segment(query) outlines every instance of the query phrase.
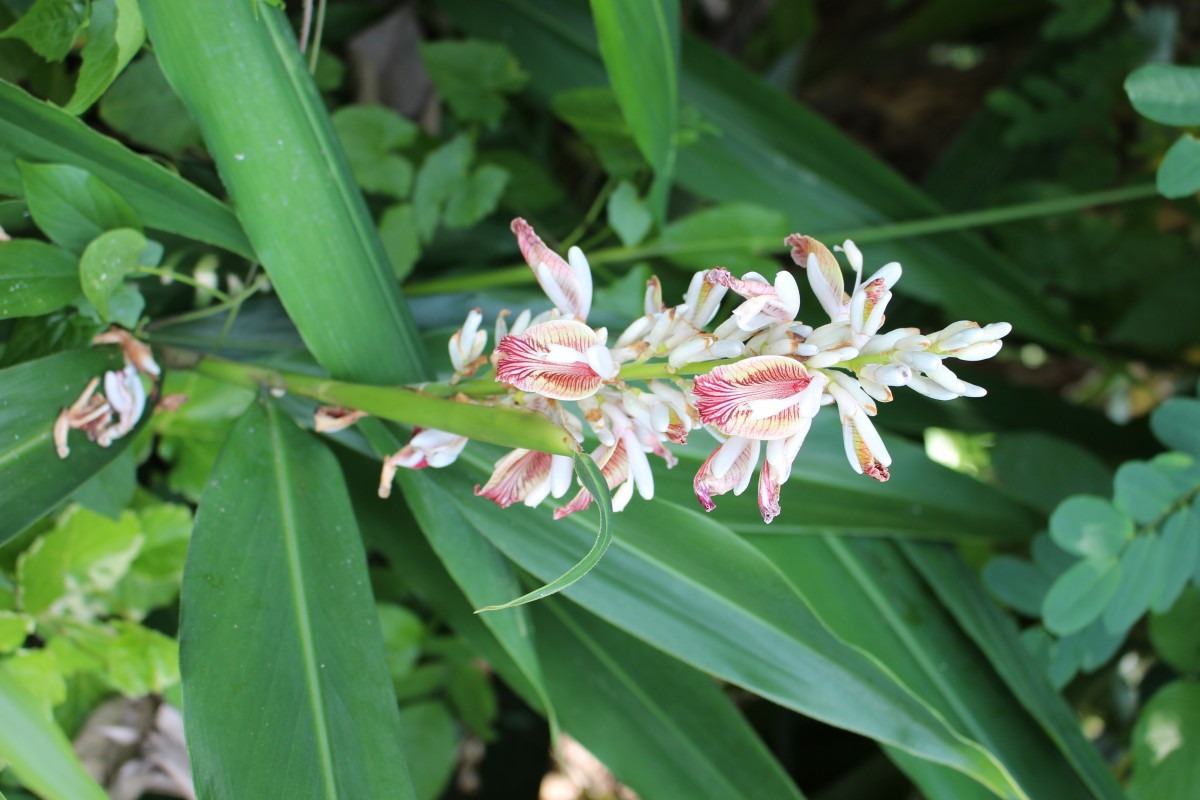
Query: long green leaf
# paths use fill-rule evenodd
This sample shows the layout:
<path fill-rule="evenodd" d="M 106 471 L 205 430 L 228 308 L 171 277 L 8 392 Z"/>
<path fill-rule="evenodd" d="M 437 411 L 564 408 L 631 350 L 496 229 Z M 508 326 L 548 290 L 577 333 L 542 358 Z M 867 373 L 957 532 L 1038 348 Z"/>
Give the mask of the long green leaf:
<path fill-rule="evenodd" d="M 119 351 L 107 348 L 87 351 L 71 351 L 24 363 L 0 371 L 0 510 L 0 543 L 6 541 L 55 507 L 120 454 L 134 436 L 128 435 L 103 448 L 91 442 L 80 432 L 71 432 L 68 441 L 72 453 L 65 460 L 58 457 L 53 439 L 53 427 L 61 409 L 72 404 L 79 396 L 92 378 L 101 376 L 108 370 L 121 369 L 123 363 Z"/>
<path fill-rule="evenodd" d="M 532 606 L 549 689 L 564 710 L 563 727 L 578 737 L 623 780 L 647 797 L 731 800 L 799 799 L 799 792 L 719 687 L 710 678 L 607 624 L 572 604 L 554 600 Z M 637 735 L 631 735 L 629 720 L 637 720 Z"/>
<path fill-rule="evenodd" d="M 336 377 L 378 384 L 418 380 L 424 372 L 424 353 L 384 251 L 327 114 L 282 11 L 242 0 L 213 0 L 203 3 L 179 3 L 168 0 L 146 0 L 140 6 L 162 70 L 199 126 L 253 247 L 305 342 L 318 361 Z"/>
<path fill-rule="evenodd" d="M 1086 798 L 1092 795 L 1035 722 L 1017 703 L 970 639 L 966 637 L 892 542 L 875 539 L 823 536 L 785 536 L 758 534 L 746 537 L 783 572 L 836 634 L 877 657 L 919 696 L 932 705 L 952 726 L 986 747 L 1003 763 L 1030 797 Z"/>
<path fill-rule="evenodd" d="M 582 559 L 561 575 L 541 587 L 505 603 L 485 606 L 479 611 L 497 611 L 518 606 L 544 598 L 568 588 L 594 568 L 610 547 L 613 539 L 612 499 L 606 482 L 599 468 L 586 453 L 577 452 L 574 456 L 575 471 L 583 487 L 591 494 L 599 510 L 599 528 L 596 540 Z"/>
<path fill-rule="evenodd" d="M 563 707 L 562 726 L 646 797 L 795 798 L 796 793 L 754 734 L 708 678 L 595 619 L 553 599 L 497 614 L 474 614 L 482 596 L 507 596 L 514 580 L 510 567 L 438 483 L 421 472 L 406 473 L 418 484 L 405 493 L 414 500 L 421 526 L 438 550 L 436 554 L 404 511 L 373 496 L 370 487 L 376 466 L 358 458 L 343 458 L 358 519 L 372 549 L 380 551 L 405 582 L 430 604 L 457 634 L 465 638 L 528 703 L 539 709 L 548 697 Z M 557 622 L 542 623 L 543 609 L 557 617 L 566 614 L 579 634 Z M 712 780 L 700 794 L 693 794 L 699 769 Z M 542 663 L 553 669 L 550 687 L 544 687 Z M 632 718 L 643 722 L 631 728 L 626 722 Z M 447 569 L 457 569 L 453 579 Z"/>
<path fill-rule="evenodd" d="M 23 784 L 48 800 L 105 800 L 109 796 L 86 772 L 60 728 L 40 710 L 19 684 L 0 670 L 0 751 L 0 759 L 6 761 Z"/>
<path fill-rule="evenodd" d="M 679 150 L 678 183 L 701 197 L 718 202 L 748 202 L 785 211 L 793 229 L 808 233 L 828 233 L 905 220 L 929 218 L 945 212 L 937 203 L 840 132 L 723 53 L 691 36 L 683 37 L 680 79 L 680 102 L 693 107 L 722 132 Z M 904 264 L 906 277 L 899 291 L 942 306 L 952 318 L 1003 319 L 1027 336 L 1073 350 L 1083 346 L 1076 330 L 1040 296 L 1023 283 L 1015 267 L 999 257 L 972 234 L 954 233 L 890 242 L 866 249 L 868 266 L 898 259 Z M 504 40 L 531 74 L 530 89 L 544 100 L 561 91 L 605 82 L 590 18 L 578 0 L 442 0 L 440 5 L 474 36 Z"/>
<path fill-rule="evenodd" d="M 900 546 L 908 559 L 922 575 L 963 629 L 986 655 L 1000 676 L 1027 712 L 1037 720 L 1063 756 L 1071 763 L 1094 797 L 1118 799 L 1124 797 L 1122 790 L 1096 750 L 1081 732 L 1078 719 L 1060 694 L 1056 692 L 1020 642 L 1014 623 L 997 609 L 969 569 L 951 548 L 929 544 L 902 542 Z"/>
<path fill-rule="evenodd" d="M 399 719 L 359 534 L 337 461 L 319 441 L 297 428 L 274 404 L 253 404 L 231 433 L 200 504 L 183 583 L 180 640 L 187 733 L 199 798 L 291 797 L 321 798 L 414 797 L 399 743 Z"/>
<path fill-rule="evenodd" d="M 678 77 L 680 69 L 679 19 L 680 11 L 678 0 L 590 0 L 600 52 L 619 106 L 639 148 L 656 173 L 649 198 L 660 225 L 665 223 L 667 201 L 676 161 L 676 133 L 679 115 L 679 96 Z"/>
<path fill-rule="evenodd" d="M 768 560 L 725 528 L 699 514 L 666 502 L 643 503 L 622 515 L 621 532 L 601 565 L 566 594 L 614 625 L 696 667 L 802 713 L 863 734 L 971 775 L 1002 795 L 1013 793 L 1009 777 L 979 746 L 960 737 L 875 661 L 832 635 Z M 459 460 L 472 471 L 455 468 L 432 476 L 459 506 L 462 513 L 507 556 L 540 579 L 549 579 L 568 569 L 588 532 L 585 521 L 571 517 L 551 527 L 543 513 L 512 507 L 499 516 L 471 493 L 469 487 L 487 472 L 487 463 L 469 450 Z"/>
<path fill-rule="evenodd" d="M 223 204 L 191 183 L 152 161 L 133 152 L 114 140 L 98 133 L 76 118 L 53 105 L 38 100 L 16 86 L 0 81 L 0 192 L 20 196 L 21 188 L 15 165 L 17 159 L 33 162 L 69 164 L 86 170 L 116 190 L 137 212 L 147 226 L 212 244 L 247 257 L 252 257 L 253 251 L 233 213 Z"/>

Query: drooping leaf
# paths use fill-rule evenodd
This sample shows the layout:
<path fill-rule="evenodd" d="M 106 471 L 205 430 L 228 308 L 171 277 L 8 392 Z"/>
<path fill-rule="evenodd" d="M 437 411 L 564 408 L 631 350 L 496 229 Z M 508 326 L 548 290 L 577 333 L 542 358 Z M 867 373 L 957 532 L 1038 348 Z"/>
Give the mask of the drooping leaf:
<path fill-rule="evenodd" d="M 680 60 L 679 5 L 677 0 L 591 0 L 591 8 L 600 52 L 615 96 L 640 150 L 654 169 L 655 178 L 649 193 L 649 203 L 660 223 L 665 222 L 667 198 L 674 175 L 676 156 L 676 133 L 679 122 L 680 91 L 679 86 Z"/>
<path fill-rule="evenodd" d="M 106 370 L 121 369 L 123 363 L 119 353 L 108 348 L 92 351 L 69 351 L 0 370 L 0 380 L 5 402 L 0 403 L 0 475 L 0 542 L 6 541 L 46 513 L 119 455 L 132 438 L 133 434 L 120 438 L 107 449 L 88 442 L 82 433 L 72 431 L 69 438 L 71 452 L 68 458 L 60 459 L 56 453 L 52 433 L 59 411 L 75 401 L 93 377 L 101 376 Z"/>
<path fill-rule="evenodd" d="M 1147 64 L 1131 73 L 1125 81 L 1125 90 L 1135 109 L 1145 117 L 1167 125 L 1187 126 L 1200 124 L 1200 67 L 1155 63 Z"/>
<path fill-rule="evenodd" d="M 0 319 L 41 315 L 65 306 L 78 296 L 80 289 L 77 258 L 69 252 L 41 241 L 19 239 L 0 243 Z"/>
<path fill-rule="evenodd" d="M 484 606 L 480 611 L 498 611 L 542 599 L 568 588 L 581 579 L 600 562 L 613 541 L 613 519 L 612 498 L 605 479 L 596 463 L 585 453 L 576 453 L 574 457 L 575 471 L 581 485 L 592 497 L 599 511 L 599 529 L 595 542 L 581 560 L 561 575 L 539 588 L 510 601 L 497 605 Z"/>
<path fill-rule="evenodd" d="M 466 122 L 479 122 L 489 127 L 496 127 L 508 106 L 504 97 L 521 89 L 528 79 L 507 47 L 489 42 L 468 40 L 425 43 L 420 44 L 421 60 L 439 93 L 460 120 Z"/>
<path fill-rule="evenodd" d="M 280 795 L 314 797 L 413 797 L 399 744 L 399 721 L 358 531 L 337 463 L 321 443 L 299 429 L 274 404 L 255 404 L 240 418 L 201 501 L 183 583 L 181 634 L 183 683 L 189 748 L 198 791 L 201 797 L 232 798 Z"/>
<path fill-rule="evenodd" d="M 5 722 L 0 728 L 0 754 L 23 784 L 48 800 L 105 800 L 109 796 L 87 773 L 72 750 L 71 745 L 58 726 L 38 709 L 35 703 L 12 677 L 0 670 L 0 716 Z"/>
<path fill-rule="evenodd" d="M 141 48 L 146 36 L 136 0 L 93 0 L 88 25 L 88 39 L 82 51 L 82 64 L 74 93 L 64 110 L 72 114 L 81 114 L 97 101 Z"/>
<path fill-rule="evenodd" d="M 147 240 L 140 231 L 130 228 L 118 228 L 99 235 L 85 248 L 79 267 L 80 278 L 85 296 L 94 304 L 102 320 L 111 321 L 110 300 L 113 295 L 123 284 L 125 277 L 136 270 L 147 245 Z"/>

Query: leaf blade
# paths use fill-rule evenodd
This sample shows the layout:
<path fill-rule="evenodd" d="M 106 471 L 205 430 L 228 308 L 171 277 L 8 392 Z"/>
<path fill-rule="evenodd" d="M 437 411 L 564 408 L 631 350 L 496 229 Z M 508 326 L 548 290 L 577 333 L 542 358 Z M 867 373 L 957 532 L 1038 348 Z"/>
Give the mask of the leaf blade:
<path fill-rule="evenodd" d="M 239 419 L 202 499 L 183 581 L 181 656 L 188 737 L 200 796 L 222 798 L 284 794 L 309 797 L 318 785 L 324 796 L 413 796 L 399 745 L 399 723 L 378 620 L 368 586 L 366 563 L 340 470 L 329 452 L 272 405 L 255 404 Z M 295 719 L 295 725 L 271 727 L 270 719 Z M 240 573 L 251 565 L 261 573 L 248 580 Z"/>

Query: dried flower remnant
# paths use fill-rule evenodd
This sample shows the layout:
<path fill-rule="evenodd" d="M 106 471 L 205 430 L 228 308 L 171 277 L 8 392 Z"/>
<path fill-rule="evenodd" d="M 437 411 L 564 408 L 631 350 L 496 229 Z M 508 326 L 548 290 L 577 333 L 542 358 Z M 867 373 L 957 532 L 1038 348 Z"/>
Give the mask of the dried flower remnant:
<path fill-rule="evenodd" d="M 70 455 L 69 434 L 71 430 L 82 430 L 90 440 L 105 448 L 132 431 L 140 420 L 147 404 L 147 394 L 141 376 L 146 375 L 156 389 L 161 370 L 148 345 L 136 339 L 127 331 L 114 327 L 94 337 L 93 344 L 116 344 L 121 346 L 125 365 L 123 369 L 107 371 L 104 375 L 91 379 L 77 400 L 69 407 L 62 409 L 53 427 L 53 438 L 57 455 L 64 460 Z"/>
<path fill-rule="evenodd" d="M 1012 326 L 961 321 L 928 336 L 913 328 L 883 329 L 893 288 L 903 274 L 899 263 L 888 263 L 864 280 L 864 256 L 851 240 L 831 249 L 811 237 L 795 234 L 784 240 L 830 321 L 814 327 L 799 320 L 800 291 L 794 273 L 782 270 L 771 279 L 753 272 L 738 277 L 719 265 L 695 274 L 680 305 L 666 307 L 658 279 L 648 280 L 642 312 L 610 345 L 608 331 L 588 325 L 593 283 L 586 257 L 575 247 L 562 259 L 521 218 L 511 224 L 521 252 L 554 308 L 536 316 L 525 310 L 510 321 L 508 310 L 497 315 L 493 352 L 487 353 L 480 309 L 473 310 L 449 343 L 456 387 L 475 387 L 466 401 L 521 408 L 544 415 L 563 428 L 582 450 L 586 431 L 600 443 L 591 454 L 613 495 L 614 510 L 622 510 L 636 494 L 647 500 L 655 494 L 651 456 L 676 464 L 668 444 L 683 444 L 696 429 L 707 429 L 720 443 L 694 476 L 694 491 L 704 510 L 713 511 L 717 495 L 744 492 L 758 470 L 758 502 L 764 522 L 779 515 L 781 490 L 816 416 L 828 405 L 838 408 L 847 460 L 854 471 L 880 481 L 888 481 L 891 458 L 871 419 L 893 396 L 893 389 L 906 386 L 935 399 L 982 396 L 985 390 L 961 380 L 946 364 L 949 359 L 980 360 L 996 355 Z M 565 498 L 573 485 L 570 458 L 517 448 L 496 461 L 492 477 L 475 492 L 505 507 L 518 502 L 535 507 L 549 498 Z M 381 495 L 399 467 L 446 466 L 460 453 L 467 440 L 449 433 L 425 431 L 385 462 Z M 594 498 L 581 486 L 553 514 L 558 519 L 588 507 Z M 713 324 L 729 291 L 742 299 L 725 318 Z M 835 251 L 841 251 L 855 276 L 849 292 Z M 470 376 L 488 362 L 495 371 L 472 381 Z"/>

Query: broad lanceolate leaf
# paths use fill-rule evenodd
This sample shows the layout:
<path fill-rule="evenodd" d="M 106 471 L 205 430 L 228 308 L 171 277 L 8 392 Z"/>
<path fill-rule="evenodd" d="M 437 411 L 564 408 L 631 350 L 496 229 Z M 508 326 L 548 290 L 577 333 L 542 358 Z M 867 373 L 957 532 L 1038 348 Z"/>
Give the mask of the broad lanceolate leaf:
<path fill-rule="evenodd" d="M 1190 134 L 1183 134 L 1168 150 L 1159 166 L 1156 181 L 1159 193 L 1168 198 L 1180 198 L 1192 195 L 1200 190 L 1200 140 Z"/>
<path fill-rule="evenodd" d="M 746 537 L 777 566 L 836 635 L 872 654 L 916 694 L 938 711 L 955 729 L 979 742 L 998 758 L 1029 797 L 1086 798 L 1091 795 L 1034 720 L 1019 707 L 983 657 L 891 541 L 829 536 L 781 536 L 762 533 Z"/>
<path fill-rule="evenodd" d="M 678 0 L 590 0 L 600 51 L 615 95 L 636 142 L 656 173 L 649 198 L 660 224 L 665 222 L 667 198 L 673 178 L 676 158 L 676 133 L 679 117 L 679 76 L 680 68 L 679 19 L 680 11 Z"/>
<path fill-rule="evenodd" d="M 0 191 L 12 195 L 22 194 L 20 178 L 13 163 L 15 158 L 31 162 L 69 164 L 87 171 L 113 188 L 136 212 L 146 226 L 170 232 L 218 246 L 250 258 L 253 252 L 232 212 L 214 198 L 175 174 L 93 130 L 76 118 L 52 105 L 36 99 L 17 87 L 0 80 Z"/>
<path fill-rule="evenodd" d="M 153 54 L 148 53 L 128 67 L 105 92 L 99 104 L 99 115 L 105 124 L 139 146 L 160 152 L 171 154 L 202 144 L 199 129 L 165 79 Z"/>
<path fill-rule="evenodd" d="M 85 771 L 58 725 L 46 716 L 20 684 L 5 672 L 0 671 L 0 718 L 5 721 L 0 727 L 0 759 L 4 760 L 23 784 L 48 800 L 105 800 L 109 796 Z"/>
<path fill-rule="evenodd" d="M 1145 117 L 1164 124 L 1182 126 L 1200 125 L 1200 67 L 1156 63 L 1145 65 L 1129 75 L 1125 82 L 1125 90 L 1135 109 Z"/>
<path fill-rule="evenodd" d="M 383 249 L 317 90 L 294 40 L 288 19 L 277 9 L 255 8 L 243 0 L 214 0 L 201 4 L 148 0 L 140 5 L 160 66 L 200 127 L 251 242 L 282 301 L 316 360 L 336 377 L 380 384 L 413 381 L 423 377 L 425 354 Z"/>
<path fill-rule="evenodd" d="M 0 370 L 0 492 L 0 543 L 6 541 L 53 508 L 117 456 L 133 438 L 132 434 L 119 439 L 107 449 L 88 441 L 82 432 L 71 431 L 69 441 L 71 452 L 67 459 L 60 459 L 55 450 L 52 433 L 59 411 L 75 401 L 92 378 L 122 367 L 121 355 L 112 349 L 86 351 L 70 351 Z"/>
<path fill-rule="evenodd" d="M 78 253 L 103 232 L 115 228 L 142 228 L 138 216 L 124 199 L 101 180 L 82 169 L 64 164 L 37 164 L 18 162 L 25 198 L 35 222 L 51 240 L 63 247 Z"/>
<path fill-rule="evenodd" d="M 1011 788 L 1010 778 L 980 746 L 959 736 L 870 657 L 840 641 L 829 632 L 765 557 L 714 521 L 667 502 L 653 502 L 633 508 L 621 518 L 621 532 L 602 563 L 584 580 L 569 588 L 567 595 L 614 625 L 711 674 L 740 685 L 799 712 L 863 734 L 966 773 L 1003 794 Z M 590 533 L 586 521 L 572 516 L 551 526 L 542 513 L 511 507 L 500 518 L 470 492 L 470 486 L 488 472 L 484 460 L 467 450 L 458 462 L 473 469 L 447 469 L 430 476 L 449 492 L 468 519 L 504 553 L 539 579 L 551 579 L 570 567 Z"/>
<path fill-rule="evenodd" d="M 899 546 L 962 628 L 983 652 L 1025 710 L 1038 721 L 1096 798 L 1119 800 L 1124 797 L 1120 786 L 1094 746 L 1083 735 L 1076 714 L 1059 693 L 1053 690 L 1019 638 L 1014 622 L 1002 614 L 986 596 L 971 570 L 952 548 L 914 542 L 900 541 Z"/>
<path fill-rule="evenodd" d="M 709 679 L 700 673 L 554 598 L 491 615 L 471 612 L 487 598 L 513 594 L 513 569 L 462 513 L 454 496 L 424 473 L 409 472 L 417 488 L 404 489 L 415 502 L 422 529 L 439 550 L 436 556 L 411 520 L 367 493 L 360 497 L 352 483 L 356 511 L 373 548 L 381 551 L 409 585 L 430 603 L 458 634 L 472 644 L 510 685 L 536 708 L 544 705 L 549 690 L 553 703 L 564 705 L 559 720 L 563 728 L 601 758 L 624 781 L 648 797 L 703 797 L 767 800 L 795 797 L 795 792 L 753 733 Z M 697 791 L 697 774 L 702 774 L 709 783 Z M 375 470 L 372 464 L 360 483 L 368 484 Z M 629 727 L 629 719 L 645 720 L 645 725 Z M 621 725 L 621 736 L 613 736 L 613 724 Z M 457 571 L 453 580 L 446 571 L 449 565 Z M 543 664 L 552 672 L 543 678 Z"/>
<path fill-rule="evenodd" d="M 398 743 L 399 720 L 360 538 L 338 464 L 321 443 L 299 429 L 277 406 L 255 404 L 238 420 L 201 501 L 183 583 L 181 651 L 188 740 L 199 797 L 207 799 L 280 796 L 336 799 L 348 797 L 414 797 Z"/>
<path fill-rule="evenodd" d="M 644 797 L 726 800 L 781 800 L 801 795 L 721 689 L 710 678 L 567 602 L 554 600 L 532 606 L 548 688 L 564 709 L 563 729 L 581 738 L 598 757 Z M 629 720 L 638 720 L 637 735 L 630 735 Z"/>
<path fill-rule="evenodd" d="M 99 98 L 140 49 L 144 41 L 145 33 L 136 0 L 94 0 L 91 6 L 87 42 L 82 51 L 83 62 L 74 94 L 65 109 L 68 113 L 81 114 Z"/>
<path fill-rule="evenodd" d="M 65 306 L 78 296 L 80 289 L 77 258 L 71 253 L 49 244 L 36 240 L 14 240 L 0 244 L 0 319 L 41 315 Z"/>

